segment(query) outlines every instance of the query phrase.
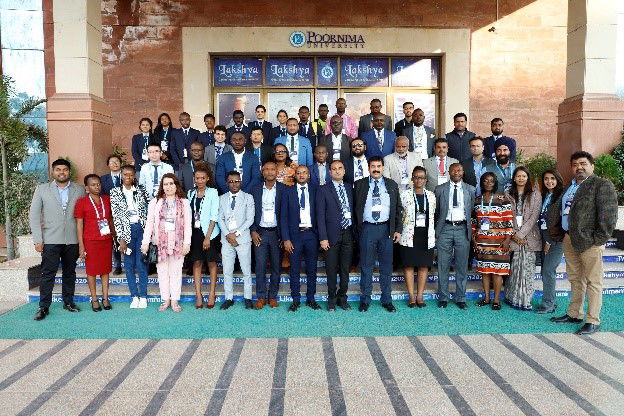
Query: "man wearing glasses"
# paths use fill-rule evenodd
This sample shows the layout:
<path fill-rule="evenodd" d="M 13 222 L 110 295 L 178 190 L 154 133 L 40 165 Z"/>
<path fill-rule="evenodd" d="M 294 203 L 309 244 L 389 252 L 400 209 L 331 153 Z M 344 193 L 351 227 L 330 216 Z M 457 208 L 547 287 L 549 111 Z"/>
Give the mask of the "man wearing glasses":
<path fill-rule="evenodd" d="M 245 135 L 241 132 L 234 132 L 230 140 L 233 151 L 225 153 L 219 158 L 216 164 L 216 168 L 215 177 L 219 193 L 223 194 L 229 191 L 226 183 L 226 179 L 228 172 L 235 171 L 239 173 L 241 177 L 241 188 L 245 193 L 250 193 L 254 186 L 260 182 L 260 166 L 259 161 L 252 151 L 246 150 L 246 140 Z"/>
<path fill-rule="evenodd" d="M 366 145 L 363 139 L 357 138 L 353 138 L 350 145 L 351 151 L 351 155 L 346 160 L 342 160 L 345 166 L 345 172 L 344 181 L 348 183 L 353 184 L 360 179 L 367 178 L 369 175 L 368 163 L 365 155 Z"/>

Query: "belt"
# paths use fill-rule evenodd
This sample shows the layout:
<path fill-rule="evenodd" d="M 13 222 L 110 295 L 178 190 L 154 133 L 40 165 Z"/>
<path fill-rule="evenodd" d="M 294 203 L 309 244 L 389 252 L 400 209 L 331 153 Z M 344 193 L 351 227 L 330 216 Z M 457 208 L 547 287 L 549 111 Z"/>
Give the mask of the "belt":
<path fill-rule="evenodd" d="M 273 227 L 264 227 L 258 226 L 259 229 L 266 231 L 275 231 L 277 230 L 277 226 Z"/>
<path fill-rule="evenodd" d="M 377 223 L 371 222 L 364 222 L 365 224 L 376 225 L 383 225 L 388 224 L 389 221 L 386 221 L 382 222 L 375 222 Z"/>
<path fill-rule="evenodd" d="M 447 224 L 455 226 L 465 225 L 467 223 L 466 220 L 460 221 L 453 221 L 445 220 L 445 224 Z"/>
<path fill-rule="evenodd" d="M 312 227 L 299 227 L 299 231 L 302 232 L 309 231 L 313 229 Z"/>

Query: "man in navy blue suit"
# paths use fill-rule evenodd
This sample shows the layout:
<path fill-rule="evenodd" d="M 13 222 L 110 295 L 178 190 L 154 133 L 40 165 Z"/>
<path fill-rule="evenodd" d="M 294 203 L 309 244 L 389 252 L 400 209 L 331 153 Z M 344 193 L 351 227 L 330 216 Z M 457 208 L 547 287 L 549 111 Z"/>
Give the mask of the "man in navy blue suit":
<path fill-rule="evenodd" d="M 189 160 L 191 142 L 199 141 L 200 132 L 196 129 L 190 127 L 191 118 L 187 112 L 182 112 L 179 117 L 181 128 L 173 130 L 172 139 L 172 145 L 170 150 L 172 155 L 174 170 L 177 172 L 181 166 Z"/>
<path fill-rule="evenodd" d="M 101 194 L 106 195 L 110 195 L 110 192 L 113 188 L 122 186 L 121 169 L 121 158 L 117 155 L 113 154 L 109 156 L 108 155 L 107 164 L 110 170 L 110 174 L 105 174 L 100 177 L 101 187 Z M 113 274 L 118 275 L 122 273 L 121 262 L 121 253 L 113 247 L 114 269 Z"/>
<path fill-rule="evenodd" d="M 316 229 L 316 214 L 315 203 L 316 187 L 309 185 L 309 168 L 302 164 L 295 169 L 296 186 L 288 187 L 281 202 L 280 231 L 285 250 L 290 254 L 290 285 L 293 301 L 288 310 L 295 313 L 300 305 L 300 278 L 301 256 L 305 259 L 307 280 L 306 303 L 311 309 L 318 310 L 321 308 L 315 300 L 318 251 L 318 241 Z"/>
<path fill-rule="evenodd" d="M 249 194 L 253 188 L 260 180 L 260 171 L 258 158 L 251 152 L 245 149 L 246 138 L 242 132 L 234 132 L 231 138 L 231 144 L 233 151 L 222 154 L 216 162 L 215 174 L 215 178 L 220 195 L 228 192 L 227 177 L 228 172 L 235 171 L 239 172 L 242 181 L 241 190 Z"/>
<path fill-rule="evenodd" d="M 345 171 L 343 162 L 335 159 L 330 165 L 331 179 L 318 189 L 316 199 L 316 208 L 319 240 L 321 249 L 325 250 L 325 256 L 328 290 L 328 311 L 333 312 L 338 305 L 345 310 L 352 309 L 347 302 L 347 292 L 349 280 L 349 272 L 354 247 L 352 214 L 353 210 L 353 195 L 351 185 L 343 182 Z M 338 271 L 340 275 L 339 289 L 337 291 L 337 275 Z"/>
<path fill-rule="evenodd" d="M 215 143 L 214 135 L 216 120 L 213 114 L 209 113 L 204 115 L 204 123 L 206 128 L 205 132 L 200 133 L 199 140 L 205 147 Z"/>
<path fill-rule="evenodd" d="M 495 150 L 498 144 L 502 141 L 509 147 L 510 153 L 510 160 L 515 163 L 516 159 L 516 141 L 512 138 L 504 135 L 503 132 L 504 123 L 502 119 L 498 117 L 491 120 L 491 129 L 492 135 L 483 139 L 484 143 L 484 155 L 486 158 L 495 159 L 496 155 Z"/>
<path fill-rule="evenodd" d="M 227 129 L 227 138 L 226 143 L 231 144 L 231 138 L 234 132 L 242 132 L 246 140 L 249 140 L 251 131 L 248 126 L 244 124 L 245 117 L 243 111 L 239 110 L 236 110 L 233 112 L 232 119 L 235 124 Z"/>
<path fill-rule="evenodd" d="M 298 112 L 299 120 L 299 134 L 304 137 L 308 138 L 313 148 L 315 147 L 318 142 L 318 128 L 317 124 L 310 121 L 310 109 L 306 106 L 300 107 Z"/>
<path fill-rule="evenodd" d="M 265 121 L 266 111 L 265 105 L 261 105 L 256 106 L 255 112 L 257 120 L 249 123 L 249 127 L 251 132 L 253 132 L 254 128 L 261 128 L 264 140 L 263 143 L 271 147 L 273 143 L 273 139 L 271 136 L 271 132 L 273 127 L 271 122 Z"/>
<path fill-rule="evenodd" d="M 374 156 L 384 157 L 394 152 L 396 136 L 392 130 L 384 128 L 384 125 L 386 121 L 384 113 L 379 113 L 374 115 L 373 122 L 373 129 L 363 133 L 362 138 L 366 144 L 366 157 L 369 159 Z"/>
<path fill-rule="evenodd" d="M 330 168 L 327 160 L 328 158 L 328 151 L 326 145 L 320 144 L 315 147 L 314 151 L 314 155 L 315 161 L 311 167 L 310 178 L 310 183 L 316 187 L 324 184 L 330 181 Z"/>

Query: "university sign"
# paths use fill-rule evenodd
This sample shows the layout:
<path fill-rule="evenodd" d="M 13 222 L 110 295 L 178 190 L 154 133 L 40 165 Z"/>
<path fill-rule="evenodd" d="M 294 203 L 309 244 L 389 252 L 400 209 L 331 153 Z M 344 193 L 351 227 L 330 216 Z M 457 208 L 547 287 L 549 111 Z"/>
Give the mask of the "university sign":
<path fill-rule="evenodd" d="M 304 31 L 296 31 L 291 34 L 289 39 L 292 46 L 298 48 L 304 47 L 311 48 L 342 49 L 364 48 L 365 40 L 361 34 L 346 34 L 324 33 L 319 33 L 312 31 L 302 32 Z"/>

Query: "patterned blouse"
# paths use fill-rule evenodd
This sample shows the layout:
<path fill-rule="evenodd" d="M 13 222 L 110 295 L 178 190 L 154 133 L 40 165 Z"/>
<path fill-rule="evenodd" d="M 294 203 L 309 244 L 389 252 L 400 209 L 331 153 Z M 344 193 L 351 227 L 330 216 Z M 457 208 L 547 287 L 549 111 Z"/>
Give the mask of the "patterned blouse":
<path fill-rule="evenodd" d="M 477 272 L 489 274 L 490 273 L 505 275 L 509 273 L 509 251 L 503 251 L 501 245 L 508 236 L 513 235 L 513 212 L 511 206 L 511 201 L 503 195 L 495 194 L 491 201 L 483 201 L 481 196 L 476 198 L 473 212 L 472 225 L 472 229 L 475 246 L 474 248 L 477 259 Z M 485 226 L 487 223 L 489 227 Z"/>
<path fill-rule="evenodd" d="M 277 172 L 276 180 L 286 185 L 291 186 L 295 184 L 295 171 L 298 165 L 295 163 L 291 163 L 290 166 L 286 166 L 282 169 Z"/>

